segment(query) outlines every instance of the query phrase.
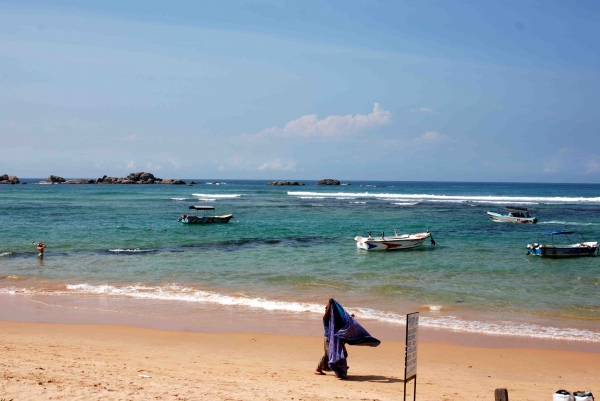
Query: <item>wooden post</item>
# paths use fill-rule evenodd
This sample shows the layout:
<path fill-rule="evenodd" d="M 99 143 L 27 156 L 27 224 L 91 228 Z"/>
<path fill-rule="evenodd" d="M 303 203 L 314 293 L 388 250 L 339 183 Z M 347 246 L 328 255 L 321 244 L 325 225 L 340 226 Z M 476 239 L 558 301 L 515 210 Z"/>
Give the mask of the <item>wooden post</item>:
<path fill-rule="evenodd" d="M 507 401 L 509 400 L 508 396 L 508 392 L 506 388 L 497 388 L 499 389 L 495 389 L 495 401 Z"/>

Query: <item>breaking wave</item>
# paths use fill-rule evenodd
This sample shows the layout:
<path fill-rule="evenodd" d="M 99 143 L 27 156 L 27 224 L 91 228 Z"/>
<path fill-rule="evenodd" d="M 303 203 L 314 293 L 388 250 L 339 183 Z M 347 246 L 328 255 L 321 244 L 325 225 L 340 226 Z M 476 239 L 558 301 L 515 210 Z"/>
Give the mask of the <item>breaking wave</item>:
<path fill-rule="evenodd" d="M 119 248 L 115 249 L 109 249 L 108 252 L 119 253 L 140 253 L 155 252 L 155 250 L 153 249 L 142 249 L 138 248 L 130 249 L 124 249 Z"/>
<path fill-rule="evenodd" d="M 379 193 L 374 193 L 364 192 L 356 193 L 334 192 L 318 192 L 296 191 L 288 191 L 287 194 L 291 196 L 302 197 L 307 197 L 346 198 L 399 199 L 400 198 L 420 201 L 437 202 L 450 202 L 461 203 L 466 202 L 500 204 L 537 204 L 541 203 L 558 204 L 600 204 L 600 197 L 539 197 L 517 196 L 500 196 L 494 195 L 486 196 L 464 195 L 444 195 L 422 194 Z"/>
<path fill-rule="evenodd" d="M 9 256 L 13 254 L 12 252 L 0 252 L 0 257 L 2 257 Z"/>
<path fill-rule="evenodd" d="M 127 286 L 97 285 L 84 283 L 66 285 L 65 291 L 43 292 L 27 289 L 19 289 L 14 287 L 0 288 L 0 293 L 15 293 L 34 294 L 39 293 L 63 295 L 72 294 L 93 294 L 105 296 L 114 296 L 143 299 L 197 303 L 206 303 L 270 311 L 277 311 L 321 315 L 323 311 L 323 305 L 314 303 L 290 301 L 282 301 L 258 297 L 226 295 L 177 285 L 154 286 L 134 285 Z M 600 342 L 600 332 L 573 328 L 561 328 L 509 321 L 489 322 L 462 319 L 455 316 L 422 316 L 420 320 L 420 325 L 432 328 L 474 333 L 508 336 L 517 336 L 534 338 L 577 341 Z M 349 307 L 348 310 L 363 319 L 369 319 L 396 325 L 406 325 L 406 316 L 395 313 L 360 307 Z M 441 305 L 432 305 L 429 310 L 436 311 L 444 310 Z"/>
<path fill-rule="evenodd" d="M 196 197 L 203 198 L 237 198 L 243 196 L 240 194 L 207 194 L 193 193 L 192 195 Z"/>

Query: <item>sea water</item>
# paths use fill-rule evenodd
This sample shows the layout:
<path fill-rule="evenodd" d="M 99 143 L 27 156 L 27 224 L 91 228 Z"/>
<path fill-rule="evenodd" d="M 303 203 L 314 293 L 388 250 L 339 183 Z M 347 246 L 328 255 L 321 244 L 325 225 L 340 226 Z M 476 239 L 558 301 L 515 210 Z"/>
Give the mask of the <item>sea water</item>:
<path fill-rule="evenodd" d="M 448 330 L 509 336 L 600 342 L 600 257 L 555 260 L 526 256 L 528 242 L 550 242 L 552 238 L 537 233 L 562 229 L 581 231 L 587 241 L 600 241 L 600 185 L 420 182 L 353 182 L 343 186 L 319 186 L 308 180 L 305 186 L 266 186 L 267 181 L 226 181 L 219 185 L 199 184 L 194 186 L 158 185 L 39 185 L 32 178 L 27 185 L 0 185 L 0 292 L 31 295 L 87 297 L 96 301 L 130 300 L 167 316 L 184 309 L 186 314 L 216 305 L 251 312 L 285 312 L 289 316 L 321 315 L 328 298 L 335 297 L 360 317 L 391 325 L 403 325 L 405 313 L 420 310 L 422 326 Z M 393 235 L 394 229 L 400 234 L 430 231 L 438 245 L 397 252 L 366 252 L 357 249 L 353 238 L 358 235 Z M 177 220 L 193 204 L 215 206 L 217 214 L 234 214 L 229 224 L 185 225 Z M 506 204 L 526 207 L 540 220 L 536 226 L 491 222 L 485 211 L 502 212 Z M 43 260 L 39 259 L 33 242 L 40 240 L 48 245 Z M 571 243 L 582 241 L 576 233 L 568 238 Z M 567 240 L 555 236 L 554 242 Z"/>

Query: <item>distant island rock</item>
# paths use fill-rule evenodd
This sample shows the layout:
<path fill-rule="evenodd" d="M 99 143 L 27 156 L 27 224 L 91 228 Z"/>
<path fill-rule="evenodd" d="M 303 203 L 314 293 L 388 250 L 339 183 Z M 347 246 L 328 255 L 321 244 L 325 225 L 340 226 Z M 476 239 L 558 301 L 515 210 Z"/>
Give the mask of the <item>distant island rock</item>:
<path fill-rule="evenodd" d="M 46 182 L 51 183 L 62 183 L 66 182 L 66 179 L 62 177 L 53 175 L 50 175 L 46 181 Z"/>
<path fill-rule="evenodd" d="M 134 172 L 123 178 L 112 177 L 104 176 L 96 180 L 96 183 L 101 184 L 162 184 L 185 185 L 186 183 L 185 181 L 178 179 L 165 179 L 154 176 L 152 173 L 144 172 Z"/>
<path fill-rule="evenodd" d="M 184 185 L 187 183 L 180 179 L 164 179 L 156 177 L 151 173 L 143 172 L 130 173 L 127 177 L 111 177 L 104 175 L 103 177 L 95 179 L 77 179 L 67 180 L 62 177 L 53 175 L 50 176 L 45 183 L 83 184 L 121 184 L 125 185 L 138 184 L 161 184 Z M 1 178 L 5 176 L 0 176 Z"/>
<path fill-rule="evenodd" d="M 15 176 L 11 176 L 6 174 L 2 175 L 0 175 L 0 184 L 18 184 L 20 183 L 19 179 Z"/>
<path fill-rule="evenodd" d="M 269 183 L 268 183 L 265 185 L 278 186 L 302 186 L 306 184 L 302 183 L 301 183 L 297 181 L 274 181 Z"/>
<path fill-rule="evenodd" d="M 317 185 L 340 185 L 340 181 L 335 179 L 324 179 L 317 182 Z"/>

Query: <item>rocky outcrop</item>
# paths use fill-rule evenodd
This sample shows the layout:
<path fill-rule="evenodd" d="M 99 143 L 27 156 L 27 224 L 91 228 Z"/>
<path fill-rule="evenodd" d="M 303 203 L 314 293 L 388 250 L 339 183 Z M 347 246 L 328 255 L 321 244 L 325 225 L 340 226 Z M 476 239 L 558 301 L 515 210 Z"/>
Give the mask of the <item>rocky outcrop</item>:
<path fill-rule="evenodd" d="M 317 182 L 317 185 L 340 185 L 340 181 L 335 179 L 324 179 Z"/>
<path fill-rule="evenodd" d="M 66 178 L 65 180 L 63 177 L 52 175 L 50 175 L 46 182 L 51 183 L 62 183 L 66 182 Z"/>
<path fill-rule="evenodd" d="M 2 175 L 0 175 L 0 184 L 16 184 L 20 183 L 19 179 L 15 176 L 11 176 L 6 174 Z"/>
<path fill-rule="evenodd" d="M 80 184 L 157 184 L 163 184 L 186 185 L 185 181 L 178 179 L 175 180 L 171 179 L 164 179 L 156 177 L 151 173 L 143 172 L 130 173 L 127 177 L 111 177 L 104 175 L 103 177 L 95 179 L 75 179 L 67 181 L 62 177 L 51 175 L 46 182 L 51 183 Z M 5 175 L 0 177 L 1 180 L 4 177 L 13 177 Z M 20 182 L 14 177 L 17 180 L 16 183 Z"/>
<path fill-rule="evenodd" d="M 94 184 L 95 182 L 95 180 L 91 179 L 74 179 L 72 180 L 66 181 L 65 184 Z"/>
<path fill-rule="evenodd" d="M 301 186 L 306 184 L 295 181 L 275 181 L 273 182 L 268 183 L 265 185 L 278 186 Z"/>

